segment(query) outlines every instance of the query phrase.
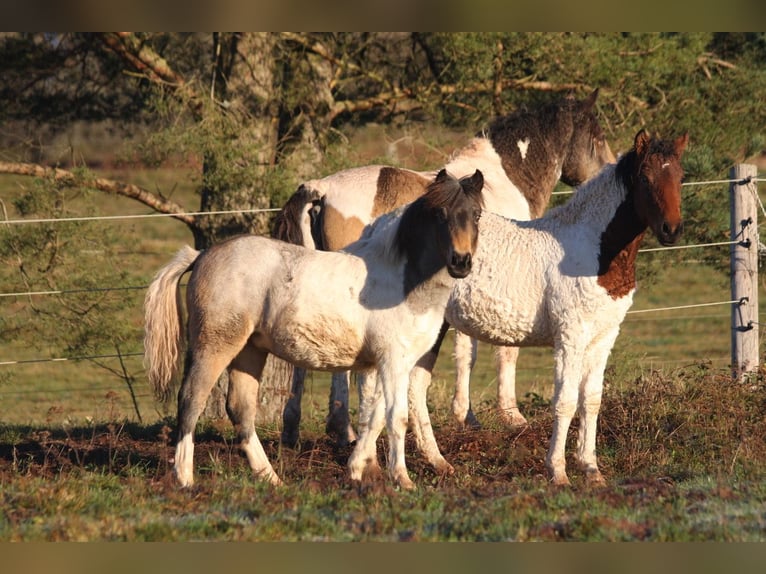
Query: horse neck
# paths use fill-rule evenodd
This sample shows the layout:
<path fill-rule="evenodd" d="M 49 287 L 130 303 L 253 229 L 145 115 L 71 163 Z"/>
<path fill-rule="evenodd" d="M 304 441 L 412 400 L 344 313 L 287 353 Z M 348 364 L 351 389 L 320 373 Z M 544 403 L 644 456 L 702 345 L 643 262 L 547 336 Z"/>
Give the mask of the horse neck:
<path fill-rule="evenodd" d="M 550 200 L 552 192 L 561 176 L 561 171 L 571 143 L 573 129 L 571 113 L 561 110 L 538 116 L 507 117 L 496 120 L 484 135 L 490 142 L 500 157 L 503 169 L 508 177 L 518 188 L 529 204 L 531 217 L 536 218 L 543 214 Z"/>
<path fill-rule="evenodd" d="M 604 287 L 612 298 L 616 299 L 629 294 L 636 286 L 635 263 L 639 248 L 647 228 L 646 224 L 642 223 L 637 213 L 626 166 L 634 159 L 626 156 L 615 170 L 615 179 L 626 191 L 623 201 L 617 207 L 613 216 L 602 233 L 600 239 L 598 283 Z"/>

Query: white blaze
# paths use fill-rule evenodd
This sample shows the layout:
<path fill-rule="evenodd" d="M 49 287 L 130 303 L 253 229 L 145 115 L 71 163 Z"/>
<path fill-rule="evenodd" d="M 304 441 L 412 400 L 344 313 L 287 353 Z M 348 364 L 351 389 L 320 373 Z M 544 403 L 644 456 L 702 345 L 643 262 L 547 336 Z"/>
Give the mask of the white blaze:
<path fill-rule="evenodd" d="M 521 156 L 521 157 L 523 161 L 526 157 L 527 150 L 530 142 L 529 138 L 525 138 L 527 139 L 517 141 L 517 145 L 519 149 Z"/>

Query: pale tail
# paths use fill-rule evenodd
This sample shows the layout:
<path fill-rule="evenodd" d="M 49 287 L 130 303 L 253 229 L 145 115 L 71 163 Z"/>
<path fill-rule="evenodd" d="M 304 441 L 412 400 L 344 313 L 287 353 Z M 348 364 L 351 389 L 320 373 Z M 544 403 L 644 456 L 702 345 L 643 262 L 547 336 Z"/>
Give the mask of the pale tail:
<path fill-rule="evenodd" d="M 144 361 L 147 377 L 154 392 L 158 399 L 165 401 L 169 398 L 171 383 L 177 371 L 184 337 L 181 319 L 181 303 L 178 296 L 178 285 L 181 277 L 192 265 L 201 253 L 185 245 L 166 266 L 159 270 L 149 287 L 145 297 L 144 308 L 145 318 Z"/>

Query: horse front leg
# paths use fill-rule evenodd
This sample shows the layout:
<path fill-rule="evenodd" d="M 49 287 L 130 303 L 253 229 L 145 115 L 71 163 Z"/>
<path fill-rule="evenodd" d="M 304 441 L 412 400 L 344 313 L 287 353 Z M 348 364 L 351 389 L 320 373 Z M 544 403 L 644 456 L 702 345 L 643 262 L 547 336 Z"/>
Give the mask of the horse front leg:
<path fill-rule="evenodd" d="M 469 392 L 470 386 L 470 375 L 476 361 L 478 341 L 459 331 L 455 331 L 455 338 L 454 355 L 456 374 L 455 392 L 452 401 L 452 409 L 453 415 L 460 425 L 473 428 L 480 428 L 480 424 L 471 409 Z"/>
<path fill-rule="evenodd" d="M 577 444 L 576 458 L 586 477 L 587 482 L 594 485 L 602 485 L 606 482 L 598 467 L 596 449 L 597 422 L 602 398 L 604 373 L 609 354 L 614 344 L 619 330 L 615 329 L 610 331 L 595 341 L 588 347 L 584 360 L 583 376 L 580 385 L 578 411 L 580 422 Z"/>
<path fill-rule="evenodd" d="M 418 449 L 439 474 L 454 474 L 454 468 L 443 456 L 436 441 L 427 406 L 427 392 L 431 382 L 433 369 L 437 358 L 437 353 L 432 350 L 421 357 L 410 374 L 409 393 L 409 404 L 410 422 Z"/>
<path fill-rule="evenodd" d="M 302 414 L 301 407 L 306 374 L 308 372 L 304 368 L 293 366 L 293 375 L 290 395 L 285 405 L 283 412 L 283 429 L 281 435 L 281 443 L 292 448 L 297 446 L 299 439 L 299 427 Z"/>
<path fill-rule="evenodd" d="M 546 457 L 546 464 L 551 482 L 557 485 L 570 485 L 566 471 L 565 448 L 567 434 L 578 405 L 578 389 L 582 374 L 583 351 L 576 341 L 577 335 L 566 338 L 566 344 L 559 341 L 555 345 L 554 392 L 552 403 L 553 417 L 553 428 L 548 453 Z"/>
<path fill-rule="evenodd" d="M 432 379 L 432 373 L 444 338 L 449 327 L 448 323 L 443 322 L 436 340 L 429 351 L 419 359 L 410 373 L 408 394 L 409 412 L 410 423 L 416 440 L 416 445 L 418 449 L 439 474 L 452 474 L 455 470 L 446 460 L 441 453 L 434 435 L 427 404 L 427 392 Z"/>
<path fill-rule="evenodd" d="M 497 346 L 495 350 L 495 360 L 498 379 L 497 399 L 499 416 L 504 423 L 512 428 L 520 428 L 528 425 L 526 418 L 522 415 L 518 407 L 516 395 L 516 365 L 519 353 L 519 347 Z"/>
<path fill-rule="evenodd" d="M 376 478 L 382 473 L 377 457 L 376 441 L 385 425 L 385 407 L 383 393 L 376 370 L 370 370 L 357 374 L 357 381 L 359 397 L 359 435 L 354 449 L 348 461 L 350 477 L 354 481 L 361 481 L 365 478 Z"/>
<path fill-rule="evenodd" d="M 337 373 L 332 373 L 332 379 L 328 410 L 328 416 L 326 422 L 326 433 L 336 437 L 337 446 L 345 446 L 357 439 L 357 436 L 350 421 L 349 412 L 349 383 L 350 371 L 344 371 Z"/>
<path fill-rule="evenodd" d="M 393 481 L 403 489 L 408 490 L 414 489 L 415 485 L 408 474 L 405 462 L 405 438 L 408 420 L 408 402 L 409 376 L 412 369 L 399 364 L 388 364 L 380 365 L 378 372 L 385 402 L 386 422 L 386 427 L 388 435 L 389 451 L 387 466 L 389 474 Z"/>

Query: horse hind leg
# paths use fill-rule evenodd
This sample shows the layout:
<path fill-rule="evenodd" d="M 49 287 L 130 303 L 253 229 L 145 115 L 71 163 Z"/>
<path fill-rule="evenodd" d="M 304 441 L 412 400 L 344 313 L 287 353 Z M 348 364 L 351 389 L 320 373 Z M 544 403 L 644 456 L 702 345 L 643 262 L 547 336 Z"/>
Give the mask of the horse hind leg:
<path fill-rule="evenodd" d="M 332 379 L 327 421 L 326 422 L 326 434 L 336 437 L 337 445 L 343 447 L 357 440 L 357 436 L 350 421 L 349 412 L 349 383 L 350 373 L 347 371 L 332 374 Z"/>
<path fill-rule="evenodd" d="M 477 341 L 456 330 L 454 354 L 456 373 L 456 384 L 452 402 L 452 412 L 458 423 L 470 428 L 480 428 L 480 424 L 473 413 L 470 403 L 469 389 L 470 383 L 470 374 L 475 364 L 477 355 Z"/>
<path fill-rule="evenodd" d="M 438 349 L 432 349 L 419 359 L 410 374 L 408 394 L 409 417 L 418 450 L 422 453 L 437 473 L 443 475 L 449 475 L 454 473 L 454 468 L 444 457 L 440 451 L 434 433 L 427 406 L 427 392 L 432 380 L 432 374 L 438 355 Z"/>
<path fill-rule="evenodd" d="M 297 446 L 299 439 L 299 430 L 302 413 L 301 408 L 302 397 L 304 389 L 306 373 L 306 369 L 294 366 L 293 372 L 291 392 L 283 412 L 283 429 L 281 435 L 281 443 L 293 448 Z"/>
<path fill-rule="evenodd" d="M 185 375 L 178 396 L 178 420 L 177 441 L 174 462 L 174 472 L 177 480 L 182 487 L 189 487 L 193 485 L 193 456 L 194 450 L 193 435 L 197 422 L 205 407 L 206 402 L 218 378 L 232 358 L 235 353 L 227 354 L 204 348 L 202 349 L 190 349 L 187 355 L 187 362 Z"/>
<path fill-rule="evenodd" d="M 241 447 L 255 476 L 274 485 L 281 485 L 282 481 L 277 475 L 268 459 L 255 430 L 255 420 L 258 402 L 258 394 L 259 384 L 264 368 L 267 356 L 266 352 L 246 347 L 234 360 L 229 369 L 229 385 L 227 399 L 227 412 L 237 432 Z"/>
<path fill-rule="evenodd" d="M 522 415 L 518 407 L 516 395 L 516 365 L 519 353 L 519 347 L 510 347 L 500 346 L 495 348 L 495 357 L 498 380 L 497 398 L 499 416 L 504 423 L 512 428 L 520 428 L 528 425 L 526 418 Z"/>

